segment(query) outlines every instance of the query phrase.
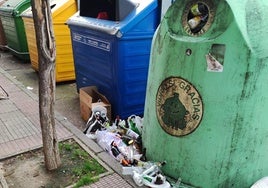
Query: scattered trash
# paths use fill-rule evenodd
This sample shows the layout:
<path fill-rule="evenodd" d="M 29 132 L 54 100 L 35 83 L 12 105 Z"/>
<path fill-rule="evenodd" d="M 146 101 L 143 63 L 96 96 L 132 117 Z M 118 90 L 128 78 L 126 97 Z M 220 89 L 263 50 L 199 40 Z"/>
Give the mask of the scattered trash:
<path fill-rule="evenodd" d="M 88 121 L 88 120 L 91 116 L 93 112 L 91 110 L 97 106 L 102 106 L 106 108 L 107 110 L 107 115 L 108 119 L 111 119 L 111 105 L 108 100 L 105 96 L 98 92 L 98 90 L 96 86 L 86 86 L 88 87 L 83 87 L 79 89 L 80 108 L 81 115 L 83 120 Z"/>
<path fill-rule="evenodd" d="M 171 186 L 174 188 L 179 188 L 181 184 L 181 178 L 180 178 L 175 182 L 176 183 Z"/>
<path fill-rule="evenodd" d="M 171 186 L 169 182 L 167 181 L 165 176 L 161 173 L 160 168 L 165 162 L 160 163 L 150 162 L 146 161 L 146 149 L 145 147 L 141 153 L 142 145 L 142 140 L 143 118 L 135 115 L 131 115 L 126 119 L 120 119 L 119 115 L 115 118 L 114 122 L 110 122 L 107 116 L 107 109 L 101 105 L 92 107 L 92 112 L 91 116 L 87 121 L 85 130 L 83 131 L 86 136 L 92 139 L 95 139 L 98 144 L 102 149 L 106 151 L 116 160 L 122 165 L 122 175 L 131 175 L 135 183 L 139 186 L 148 186 L 154 188 L 170 188 Z"/>
<path fill-rule="evenodd" d="M 131 129 L 139 135 L 143 134 L 142 133 L 143 119 L 141 117 L 134 115 L 132 115 L 128 117 L 127 122 L 128 120 L 128 125 L 129 125 Z"/>
<path fill-rule="evenodd" d="M 118 124 L 118 128 L 122 130 L 119 131 L 124 135 L 127 135 L 132 138 L 134 139 L 138 139 L 140 135 L 133 130 L 132 128 L 134 128 L 134 126 L 130 127 L 129 124 L 127 124 L 125 120 L 120 120 L 120 122 Z"/>
<path fill-rule="evenodd" d="M 109 126 L 109 120 L 107 117 L 107 109 L 104 107 L 100 105 L 93 107 L 92 110 L 92 114 L 90 118 L 88 120 L 86 124 L 86 128 L 83 132 L 90 138 L 95 139 L 95 134 L 97 130 L 101 130 L 105 128 L 107 126 Z"/>
<path fill-rule="evenodd" d="M 123 166 L 122 169 L 122 174 L 125 175 L 129 175 L 133 176 L 134 172 L 134 171 L 142 173 L 141 172 L 143 171 L 143 167 L 141 166 Z"/>
<path fill-rule="evenodd" d="M 267 188 L 268 186 L 268 176 L 264 177 L 259 180 L 250 187 L 252 188 Z"/>
<path fill-rule="evenodd" d="M 126 141 L 130 139 L 128 138 L 122 137 L 121 135 L 115 132 L 112 132 L 105 130 L 101 131 L 96 131 L 96 140 L 98 144 L 114 158 L 118 161 L 124 166 L 128 166 L 135 165 L 142 155 L 140 153 L 133 140 L 126 143 Z"/>
<path fill-rule="evenodd" d="M 27 86 L 26 88 L 29 90 L 33 90 L 33 87 Z"/>
<path fill-rule="evenodd" d="M 7 99 L 9 96 L 7 92 L 6 92 L 2 86 L 0 86 L 0 99 Z"/>
<path fill-rule="evenodd" d="M 135 183 L 139 186 L 144 186 L 142 185 L 148 186 L 152 188 L 169 188 L 171 187 L 169 182 L 167 181 L 165 176 L 161 173 L 160 168 L 162 166 L 166 164 L 166 162 L 162 162 L 160 163 L 151 163 L 153 164 L 147 163 L 149 164 L 147 168 L 142 172 L 133 171 L 133 179 Z"/>
<path fill-rule="evenodd" d="M 190 185 L 186 184 L 182 182 L 182 178 L 180 176 L 175 182 L 175 180 L 169 177 L 167 177 L 168 181 L 169 182 L 170 182 L 172 188 L 197 188 Z"/>
<path fill-rule="evenodd" d="M 207 22 L 208 21 L 209 13 L 208 9 L 206 5 L 202 3 L 195 3 L 191 8 L 188 15 L 188 24 L 190 28 L 193 33 L 198 33 L 204 26 Z"/>

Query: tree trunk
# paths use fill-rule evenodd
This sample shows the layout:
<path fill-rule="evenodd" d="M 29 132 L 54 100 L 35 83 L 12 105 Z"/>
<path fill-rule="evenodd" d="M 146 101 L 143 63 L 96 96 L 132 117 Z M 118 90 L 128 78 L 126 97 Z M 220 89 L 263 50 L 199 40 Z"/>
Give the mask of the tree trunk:
<path fill-rule="evenodd" d="M 61 163 L 59 154 L 58 141 L 56 133 L 55 124 L 55 116 L 54 112 L 55 98 L 55 58 L 56 54 L 55 45 L 55 41 L 52 23 L 50 3 L 50 0 L 31 0 L 32 9 L 35 29 L 37 46 L 38 50 L 39 64 L 39 108 L 40 120 L 42 135 L 45 164 L 45 165 L 48 170 L 53 170 L 58 168 Z"/>

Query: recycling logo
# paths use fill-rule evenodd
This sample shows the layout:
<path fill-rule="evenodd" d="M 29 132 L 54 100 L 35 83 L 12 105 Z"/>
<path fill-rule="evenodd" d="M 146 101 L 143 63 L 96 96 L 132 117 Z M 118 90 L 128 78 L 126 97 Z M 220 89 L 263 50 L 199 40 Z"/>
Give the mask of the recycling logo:
<path fill-rule="evenodd" d="M 202 119 L 203 113 L 203 105 L 202 100 L 198 92 L 193 85 L 186 80 L 179 77 L 169 77 L 162 82 L 158 89 L 156 99 L 156 111 L 158 120 L 161 126 L 165 131 L 171 135 L 176 136 L 182 136 L 187 135 L 193 132 L 199 125 Z"/>

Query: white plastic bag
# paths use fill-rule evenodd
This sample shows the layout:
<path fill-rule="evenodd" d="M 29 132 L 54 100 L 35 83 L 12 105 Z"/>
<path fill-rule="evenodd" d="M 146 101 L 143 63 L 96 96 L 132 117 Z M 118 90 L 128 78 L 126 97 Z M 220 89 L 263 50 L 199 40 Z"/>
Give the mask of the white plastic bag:
<path fill-rule="evenodd" d="M 264 177 L 259 180 L 250 187 L 252 188 L 268 188 L 268 176 L 267 176 L 265 177 Z"/>

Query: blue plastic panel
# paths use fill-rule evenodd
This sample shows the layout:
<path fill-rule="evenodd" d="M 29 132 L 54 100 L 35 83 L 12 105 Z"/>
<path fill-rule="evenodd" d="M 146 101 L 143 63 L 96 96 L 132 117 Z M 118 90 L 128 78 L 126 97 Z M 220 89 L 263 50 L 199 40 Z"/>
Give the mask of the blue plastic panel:
<path fill-rule="evenodd" d="M 90 86 L 97 86 L 99 91 L 108 98 L 112 106 L 112 114 L 114 118 L 117 114 L 122 118 L 126 118 L 132 114 L 143 115 L 144 108 L 149 60 L 152 38 L 159 22 L 159 9 L 156 1 L 145 1 L 147 2 L 140 1 L 139 9 L 132 13 L 121 22 L 116 22 L 85 17 L 82 17 L 77 14 L 71 18 L 68 22 L 71 32 L 74 57 L 77 86 L 78 91 L 81 87 Z M 143 2 L 146 6 L 141 5 Z M 141 6 L 144 10 L 140 10 Z"/>

